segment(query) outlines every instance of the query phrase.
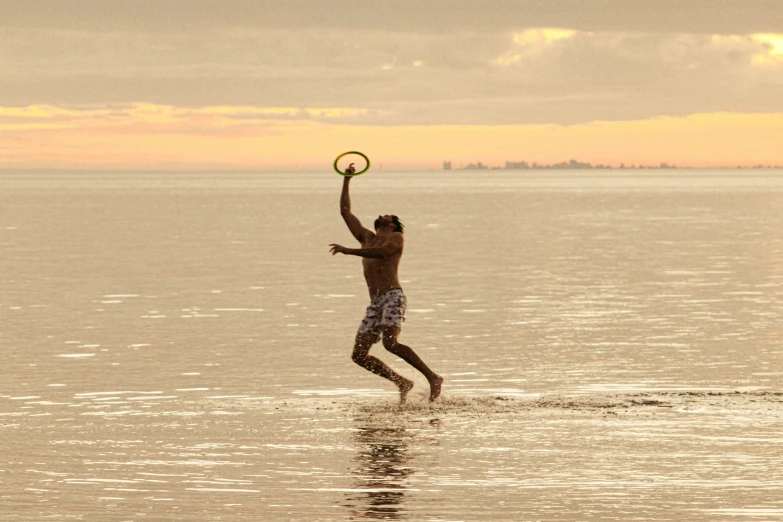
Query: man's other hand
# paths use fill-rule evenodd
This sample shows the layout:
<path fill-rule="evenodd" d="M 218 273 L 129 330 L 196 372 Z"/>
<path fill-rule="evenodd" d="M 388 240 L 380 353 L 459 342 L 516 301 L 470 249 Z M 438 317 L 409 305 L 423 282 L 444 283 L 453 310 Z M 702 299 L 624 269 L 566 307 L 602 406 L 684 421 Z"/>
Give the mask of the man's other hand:
<path fill-rule="evenodd" d="M 347 248 L 337 244 L 330 244 L 331 250 L 330 248 L 330 252 L 334 255 L 337 253 L 347 254 L 348 249 Z"/>

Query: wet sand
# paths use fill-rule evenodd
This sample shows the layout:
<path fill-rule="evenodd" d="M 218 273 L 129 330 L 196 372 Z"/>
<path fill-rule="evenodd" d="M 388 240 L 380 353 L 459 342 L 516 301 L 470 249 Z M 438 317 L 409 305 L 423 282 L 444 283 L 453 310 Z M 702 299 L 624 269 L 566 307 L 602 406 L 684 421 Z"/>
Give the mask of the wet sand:
<path fill-rule="evenodd" d="M 400 271 L 410 304 L 402 338 L 446 379 L 441 400 L 428 404 L 426 382 L 377 345 L 371 352 L 416 382 L 406 406 L 398 407 L 393 387 L 350 362 L 350 347 L 367 301 L 358 261 L 328 255 L 328 243 L 350 241 L 336 207 L 340 179 L 313 175 L 0 175 L 0 243 L 2 247 L 0 430 L 0 520 L 635 520 L 783 520 L 783 321 L 783 177 L 777 174 L 688 172 L 673 176 L 583 174 L 553 178 L 498 173 L 496 179 L 428 173 L 356 179 L 352 201 L 360 219 L 394 210 L 406 224 L 406 251 Z"/>

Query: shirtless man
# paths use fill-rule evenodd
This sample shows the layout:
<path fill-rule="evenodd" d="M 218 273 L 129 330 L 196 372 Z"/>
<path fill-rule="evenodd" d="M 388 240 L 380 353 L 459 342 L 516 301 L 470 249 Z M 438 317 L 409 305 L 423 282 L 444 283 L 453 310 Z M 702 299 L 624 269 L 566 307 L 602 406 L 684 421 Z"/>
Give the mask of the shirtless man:
<path fill-rule="evenodd" d="M 443 378 L 432 371 L 411 348 L 398 342 L 407 302 L 398 278 L 398 268 L 403 249 L 403 226 L 395 215 L 380 216 L 375 221 L 375 233 L 363 227 L 358 218 L 351 213 L 349 190 L 350 176 L 345 176 L 340 201 L 341 214 L 353 236 L 361 243 L 361 249 L 350 249 L 337 244 L 330 244 L 332 255 L 339 253 L 362 257 L 363 269 L 371 300 L 357 334 L 351 360 L 366 369 L 393 382 L 399 388 L 401 404 L 405 402 L 406 397 L 414 383 L 395 372 L 380 360 L 368 354 L 372 345 L 382 339 L 385 349 L 400 357 L 423 374 L 430 384 L 430 401 L 434 401 L 440 394 Z"/>

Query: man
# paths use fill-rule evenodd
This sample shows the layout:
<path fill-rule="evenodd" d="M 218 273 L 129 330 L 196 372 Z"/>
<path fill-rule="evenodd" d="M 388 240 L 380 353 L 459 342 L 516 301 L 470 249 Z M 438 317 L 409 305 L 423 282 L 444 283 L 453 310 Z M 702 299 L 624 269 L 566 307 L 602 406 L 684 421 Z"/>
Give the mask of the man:
<path fill-rule="evenodd" d="M 434 401 L 440 394 L 443 378 L 431 371 L 411 348 L 398 342 L 407 302 L 398 278 L 398 268 L 403 250 L 403 226 L 398 217 L 393 215 L 379 216 L 374 225 L 375 233 L 363 227 L 358 218 L 351 213 L 349 190 L 350 176 L 345 176 L 340 201 L 341 214 L 353 236 L 360 242 L 361 248 L 353 249 L 334 244 L 330 245 L 332 255 L 339 253 L 362 257 L 363 269 L 371 300 L 357 334 L 352 355 L 353 361 L 368 370 L 393 382 L 399 388 L 401 404 L 405 402 L 407 395 L 414 383 L 395 372 L 380 360 L 368 354 L 371 346 L 381 340 L 386 350 L 400 357 L 423 374 L 428 380 L 430 387 L 430 401 Z"/>

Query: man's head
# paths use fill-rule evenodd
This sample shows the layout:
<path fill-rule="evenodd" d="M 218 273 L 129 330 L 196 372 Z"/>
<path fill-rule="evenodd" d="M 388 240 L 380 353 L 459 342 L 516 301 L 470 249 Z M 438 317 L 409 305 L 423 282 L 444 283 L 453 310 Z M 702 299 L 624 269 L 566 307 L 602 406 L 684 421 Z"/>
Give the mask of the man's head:
<path fill-rule="evenodd" d="M 380 231 L 382 229 L 386 230 L 390 230 L 396 232 L 404 233 L 404 226 L 396 215 L 385 215 L 383 216 L 379 216 L 375 221 L 374 225 L 376 231 Z"/>

